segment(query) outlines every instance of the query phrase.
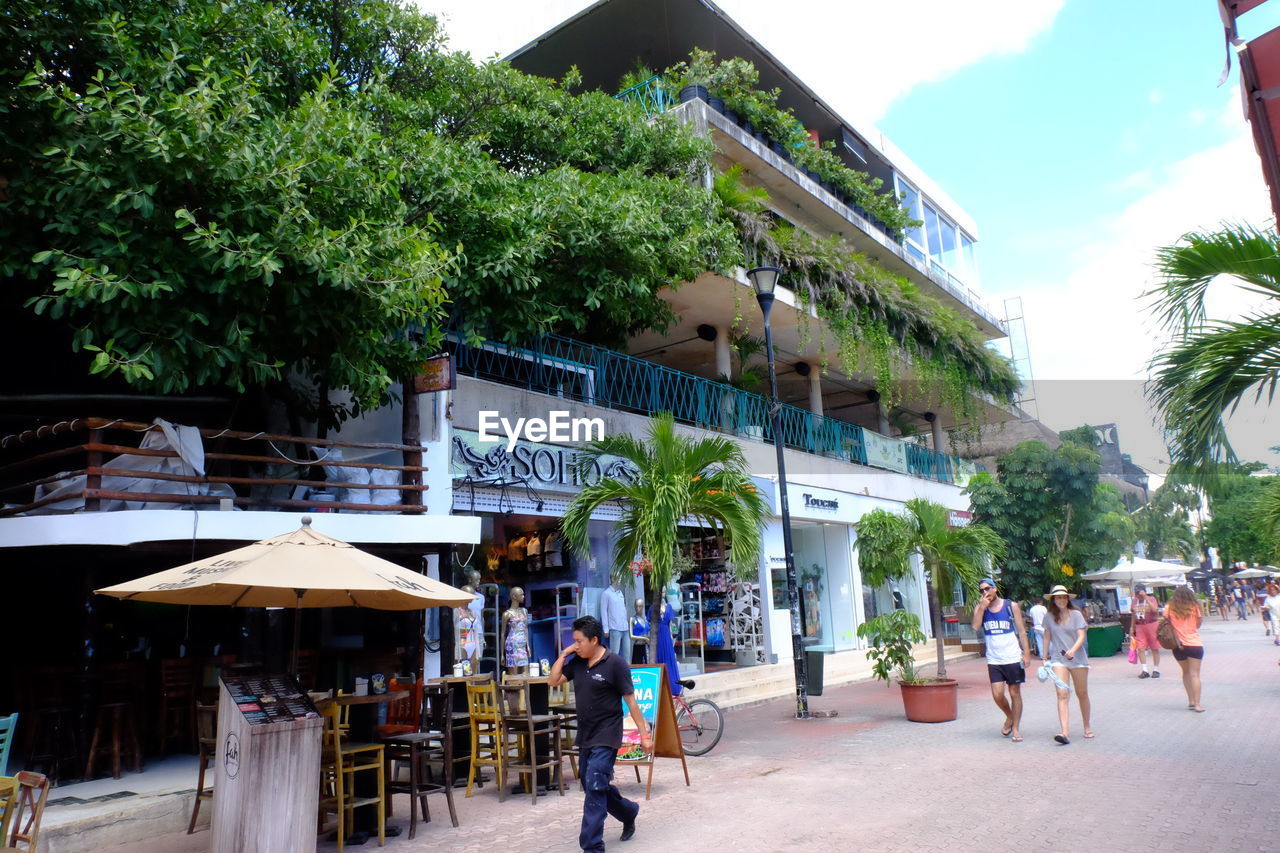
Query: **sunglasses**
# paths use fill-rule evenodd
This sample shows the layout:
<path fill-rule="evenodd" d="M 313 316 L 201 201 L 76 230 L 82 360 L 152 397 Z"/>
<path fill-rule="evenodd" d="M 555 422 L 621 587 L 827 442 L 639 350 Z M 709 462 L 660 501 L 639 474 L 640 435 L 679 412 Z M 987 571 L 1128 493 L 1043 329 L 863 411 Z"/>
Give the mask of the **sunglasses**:
<path fill-rule="evenodd" d="M 981 586 L 978 591 L 983 592 L 992 591 L 995 587 L 987 586 Z"/>

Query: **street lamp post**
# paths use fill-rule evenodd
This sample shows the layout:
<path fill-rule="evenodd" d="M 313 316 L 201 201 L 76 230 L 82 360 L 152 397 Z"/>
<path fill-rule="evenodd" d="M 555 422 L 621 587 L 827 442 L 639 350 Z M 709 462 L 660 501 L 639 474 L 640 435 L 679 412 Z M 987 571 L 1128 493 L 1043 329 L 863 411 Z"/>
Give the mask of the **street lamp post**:
<path fill-rule="evenodd" d="M 790 612 L 793 658 L 796 687 L 796 717 L 803 720 L 810 717 L 807 690 L 807 665 L 803 649 L 797 573 L 795 565 L 785 466 L 781 416 L 781 404 L 778 391 L 770 321 L 771 309 L 774 302 L 774 292 L 781 270 L 775 267 L 757 267 L 746 273 L 754 288 L 762 313 L 769 374 L 771 399 L 770 417 L 777 462 L 786 576 L 788 607 Z"/>

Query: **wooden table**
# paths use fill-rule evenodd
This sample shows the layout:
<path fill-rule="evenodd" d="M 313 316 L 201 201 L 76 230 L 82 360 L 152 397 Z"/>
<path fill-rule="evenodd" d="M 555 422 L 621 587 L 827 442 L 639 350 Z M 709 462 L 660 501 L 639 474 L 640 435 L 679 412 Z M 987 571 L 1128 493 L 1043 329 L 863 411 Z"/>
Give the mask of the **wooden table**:
<path fill-rule="evenodd" d="M 410 691 L 406 689 L 376 694 L 343 696 L 328 700 L 340 706 L 350 706 L 350 736 L 353 743 L 375 744 L 380 742 L 376 735 L 377 705 L 404 699 L 410 696 Z M 364 807 L 353 811 L 352 834 L 363 833 L 370 836 L 376 835 L 378 830 L 375 809 Z M 354 793 L 357 798 L 374 797 L 378 795 L 376 779 L 372 773 L 355 774 Z M 398 827 L 388 827 L 388 836 L 399 834 Z"/>

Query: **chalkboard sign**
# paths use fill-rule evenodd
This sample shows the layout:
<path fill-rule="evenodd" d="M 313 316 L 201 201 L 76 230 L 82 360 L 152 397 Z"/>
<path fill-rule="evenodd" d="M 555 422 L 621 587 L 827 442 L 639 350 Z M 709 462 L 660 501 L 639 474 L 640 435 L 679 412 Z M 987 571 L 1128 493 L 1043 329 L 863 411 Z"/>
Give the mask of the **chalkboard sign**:
<path fill-rule="evenodd" d="M 682 764 L 686 785 L 690 783 L 685 755 L 680 741 L 673 701 L 664 665 L 654 665 L 634 666 L 630 667 L 635 700 L 650 730 L 653 743 L 653 750 L 642 757 L 624 758 L 622 756 L 637 750 L 640 743 L 640 733 L 636 728 L 625 698 L 623 700 L 624 727 L 623 744 L 616 763 L 636 766 L 637 781 L 640 781 L 640 766 L 648 766 L 648 779 L 646 787 L 646 801 L 651 795 L 654 762 L 657 757 L 679 759 Z"/>

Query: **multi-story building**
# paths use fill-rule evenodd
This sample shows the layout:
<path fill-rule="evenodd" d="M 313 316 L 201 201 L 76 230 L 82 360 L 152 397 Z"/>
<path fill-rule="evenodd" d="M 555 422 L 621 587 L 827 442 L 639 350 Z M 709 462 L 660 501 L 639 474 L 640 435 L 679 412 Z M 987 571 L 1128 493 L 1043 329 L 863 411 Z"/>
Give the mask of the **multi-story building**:
<path fill-rule="evenodd" d="M 691 525 L 682 532 L 687 568 L 672 598 L 680 612 L 678 650 L 690 670 L 770 663 L 785 693 L 791 650 L 770 403 L 763 395 L 720 381 L 734 372 L 731 332 L 761 334 L 762 325 L 744 269 L 732 274 L 706 273 L 663 292 L 676 318 L 669 329 L 636 334 L 621 352 L 554 336 L 516 346 L 449 342 L 457 377 L 450 390 L 424 394 L 346 423 L 336 441 L 309 424 L 290 423 L 281 410 L 248 424 L 231 398 L 31 394 L 10 402 L 0 475 L 9 504 L 0 513 L 0 552 L 8 565 L 25 567 L 6 616 L 15 631 L 39 630 L 41 617 L 12 603 L 35 599 L 77 621 L 32 663 L 72 662 L 90 669 L 94 660 L 217 653 L 211 636 L 261 635 L 277 615 L 192 612 L 104 600 L 91 590 L 294 528 L 293 512 L 318 511 L 316 528 L 460 584 L 471 582 L 486 596 L 484 665 L 499 666 L 501 614 L 515 585 L 528 591 L 534 658 L 553 656 L 573 614 L 595 612 L 611 571 L 608 537 L 617 514 L 598 513 L 591 556 L 562 549 L 557 525 L 576 489 L 573 441 L 519 442 L 509 454 L 479 440 L 482 413 L 546 418 L 553 412 L 600 421 L 606 431 L 642 434 L 653 411 L 671 411 L 684 431 L 728 435 L 740 444 L 776 515 L 767 527 L 759 576 L 739 584 L 724 571 L 723 542 Z M 652 106 L 685 122 L 715 143 L 715 169 L 741 165 L 745 183 L 766 189 L 773 214 L 818 237 L 837 237 L 966 319 L 989 341 L 1004 337 L 1004 326 L 977 294 L 977 225 L 883 136 L 845 120 L 714 5 L 702 0 L 603 0 L 515 52 L 510 63 L 530 73 L 558 75 L 576 64 L 587 85 L 610 89 L 638 59 L 653 68 L 669 67 L 698 46 L 751 60 L 784 105 L 850 167 L 880 179 L 920 223 L 899 236 L 857 204 L 795 165 L 786 151 L 751 133 L 702 97 L 675 104 L 658 94 Z M 867 512 L 923 496 L 964 513 L 963 487 L 974 466 L 950 454 L 946 435 L 964 419 L 921 384 L 907 381 L 891 399 L 871 375 L 824 352 L 824 320 L 783 280 L 772 315 L 796 560 L 809 649 L 832 654 L 827 675 L 838 678 L 843 662 L 862 662 L 855 626 L 883 610 L 902 607 L 928 617 L 921 570 L 893 584 L 871 589 L 859 573 L 853 524 Z M 403 645 L 387 620 L 327 613 L 304 631 L 304 643 L 335 648 Z M 432 675 L 454 657 L 450 616 L 424 626 Z M 202 435 L 152 428 L 141 453 L 130 453 L 143 429 L 157 417 L 202 428 Z M 976 402 L 988 424 L 1013 418 L 1011 407 L 987 398 Z"/>
<path fill-rule="evenodd" d="M 607 581 L 609 513 L 599 515 L 599 550 L 577 570 L 574 557 L 558 557 L 555 569 L 524 554 L 524 545 L 552 534 L 574 490 L 572 443 L 521 444 L 508 459 L 477 441 L 481 411 L 501 411 L 506 417 L 542 417 L 558 409 L 572 418 L 599 418 L 608 430 L 642 435 L 651 411 L 670 410 L 691 434 L 730 434 L 739 442 L 777 515 L 780 504 L 766 398 L 723 383 L 733 372 L 732 332 L 762 333 L 762 322 L 745 269 L 731 276 L 708 272 L 663 292 L 677 319 L 670 329 L 636 334 L 621 353 L 555 337 L 523 348 L 455 346 L 459 378 L 452 405 L 455 511 L 484 518 L 483 547 L 463 564 L 491 572 L 489 580 L 531 588 L 534 607 L 553 623 L 575 584 L 583 591 L 582 609 L 593 610 Z M 699 47 L 755 63 L 762 89 L 779 89 L 779 103 L 822 140 L 832 140 L 844 164 L 875 177 L 900 195 L 918 225 L 898 236 L 872 215 L 793 163 L 786 150 L 753 133 L 711 99 L 672 100 L 660 79 L 645 81 L 620 94 L 684 121 L 715 144 L 717 171 L 740 165 L 745 183 L 767 190 L 771 213 L 816 236 L 840 238 L 967 318 L 991 341 L 1005 336 L 1004 324 L 977 295 L 976 226 L 963 210 L 880 134 L 849 123 L 713 4 L 696 0 L 603 0 L 537 38 L 507 59 L 520 70 L 556 78 L 576 66 L 586 87 L 616 92 L 619 79 L 638 64 L 660 69 L 674 65 Z M 773 315 L 789 493 L 806 640 L 811 650 L 836 654 L 826 671 L 861 658 L 855 626 L 883 610 L 903 606 L 929 619 L 920 570 L 901 582 L 874 589 L 861 582 L 853 524 L 872 508 L 899 508 L 912 497 L 927 497 L 963 513 L 968 503 L 961 491 L 974 466 L 948 453 L 946 436 L 960 417 L 923 390 L 886 409 L 870 375 L 841 366 L 822 349 L 822 319 L 783 281 Z M 789 677 L 791 646 L 780 519 L 774 517 L 765 534 L 764 562 L 752 590 L 728 583 L 717 541 L 692 525 L 684 534 L 690 565 L 684 576 L 679 651 L 691 670 L 777 660 L 780 683 Z M 1009 420 L 1013 410 L 987 400 L 983 417 L 989 424 Z M 743 616 L 759 606 L 762 617 L 753 628 Z"/>

